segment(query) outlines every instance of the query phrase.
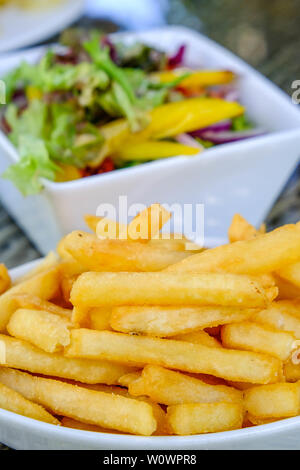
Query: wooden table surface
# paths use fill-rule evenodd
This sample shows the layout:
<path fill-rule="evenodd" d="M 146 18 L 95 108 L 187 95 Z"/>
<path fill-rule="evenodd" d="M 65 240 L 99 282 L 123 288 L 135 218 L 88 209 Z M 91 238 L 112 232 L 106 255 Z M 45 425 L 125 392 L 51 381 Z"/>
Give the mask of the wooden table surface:
<path fill-rule="evenodd" d="M 171 0 L 167 22 L 173 24 L 182 24 L 200 30 L 234 52 L 267 76 L 290 95 L 292 91 L 291 86 L 292 81 L 300 78 L 300 62 L 299 58 L 300 42 L 300 0 L 233 0 Z M 39 257 L 39 253 L 2 207 L 0 202 L 0 262 L 5 263 L 10 268 L 24 263 Z M 268 216 L 267 223 L 269 229 L 284 223 L 300 221 L 300 171 L 298 167 Z M 109 31 L 116 29 L 114 25 L 93 20 L 83 17 L 78 24 L 85 26 L 104 26 Z M 2 450 L 8 448 L 0 444 Z"/>

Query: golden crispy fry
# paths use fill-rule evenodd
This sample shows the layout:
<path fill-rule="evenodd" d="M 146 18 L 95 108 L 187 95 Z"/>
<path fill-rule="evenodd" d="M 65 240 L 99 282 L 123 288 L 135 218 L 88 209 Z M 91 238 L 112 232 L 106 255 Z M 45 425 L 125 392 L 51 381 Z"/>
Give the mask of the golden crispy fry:
<path fill-rule="evenodd" d="M 59 263 L 59 259 L 56 253 L 51 251 L 48 255 L 43 258 L 37 265 L 24 275 L 18 278 L 14 281 L 14 285 L 22 283 L 27 280 L 38 274 L 42 273 L 43 271 L 47 271 L 52 268 L 57 267 Z"/>
<path fill-rule="evenodd" d="M 158 238 L 153 239 L 148 241 L 148 245 L 164 250 L 173 251 L 190 251 L 192 255 L 196 252 L 203 252 L 204 248 L 189 240 L 183 235 L 179 234 L 168 234 L 160 233 Z"/>
<path fill-rule="evenodd" d="M 112 311 L 111 308 L 103 307 L 99 307 L 97 308 L 93 308 L 89 311 L 90 321 L 90 328 L 96 330 L 111 330 L 110 322 L 111 316 Z"/>
<path fill-rule="evenodd" d="M 274 275 L 275 281 L 279 291 L 277 299 L 280 300 L 287 300 L 300 298 L 300 288 L 288 281 L 282 278 L 278 275 L 275 272 Z"/>
<path fill-rule="evenodd" d="M 241 428 L 242 427 L 243 417 L 243 407 L 241 404 L 233 403 L 199 403 L 197 404 L 184 404 L 169 406 L 167 412 L 167 416 L 169 424 L 174 433 L 180 435 L 186 435 L 206 433 L 218 432 Z"/>
<path fill-rule="evenodd" d="M 189 256 L 190 252 L 172 252 L 163 250 L 149 246 L 147 244 L 129 240 L 100 240 L 94 235 L 79 231 L 75 231 L 68 235 L 64 240 L 64 247 L 71 255 L 85 270 L 102 271 L 158 271 Z"/>
<path fill-rule="evenodd" d="M 279 383 L 278 384 L 264 385 L 250 388 L 244 392 L 245 402 L 245 407 L 251 416 L 262 419 L 282 418 L 296 416 L 299 411 L 299 393 L 297 384 Z"/>
<path fill-rule="evenodd" d="M 175 336 L 172 336 L 171 339 L 182 341 L 186 341 L 195 344 L 202 344 L 206 346 L 213 347 L 217 347 L 221 348 L 222 346 L 220 342 L 215 338 L 211 336 L 206 332 L 202 330 L 198 330 L 200 331 L 194 331 L 189 333 L 179 334 Z"/>
<path fill-rule="evenodd" d="M 133 332 L 161 337 L 166 337 L 189 333 L 200 328 L 202 329 L 223 324 L 239 322 L 249 319 L 255 313 L 256 309 L 242 309 L 237 307 L 211 306 L 189 306 L 179 305 L 177 306 L 132 306 L 116 307 L 112 309 L 112 314 L 110 322 L 113 329 L 122 332 Z"/>
<path fill-rule="evenodd" d="M 237 241 L 248 240 L 256 237 L 261 233 L 258 231 L 239 214 L 235 214 L 233 218 L 230 226 L 228 232 L 228 238 L 231 244 Z"/>
<path fill-rule="evenodd" d="M 119 387 L 113 386 L 109 386 L 101 384 L 91 385 L 83 384 L 79 384 L 79 385 L 89 389 L 107 393 L 119 395 L 123 396 L 127 398 L 135 399 L 146 402 L 152 407 L 153 411 L 153 415 L 157 423 L 157 427 L 153 435 L 165 435 L 170 433 L 169 427 L 167 423 L 166 414 L 162 408 L 158 404 L 154 402 L 150 399 L 144 396 L 134 397 L 130 395 L 127 389 Z M 124 377 L 130 375 L 129 373 L 122 377 Z M 133 375 L 134 373 L 130 374 Z"/>
<path fill-rule="evenodd" d="M 74 283 L 78 276 L 76 275 L 72 276 L 63 276 L 61 283 L 61 289 L 63 298 L 66 303 L 69 303 L 70 301 L 70 294 Z"/>
<path fill-rule="evenodd" d="M 278 275 L 283 279 L 291 283 L 300 289 L 300 262 L 293 264 L 285 267 L 277 272 Z"/>
<path fill-rule="evenodd" d="M 250 415 L 252 414 L 247 413 L 246 418 L 251 424 L 252 425 L 259 425 L 268 424 L 274 422 L 278 420 L 278 418 L 272 419 L 273 418 L 267 419 L 263 419 Z"/>
<path fill-rule="evenodd" d="M 102 217 L 90 215 L 85 215 L 85 221 L 89 228 L 95 233 L 97 233 L 97 237 L 101 239 L 130 239 L 128 231 L 128 225 L 119 223 L 115 221 Z M 183 251 L 187 250 L 192 251 L 203 251 L 203 248 L 187 239 L 183 234 L 177 233 L 170 233 L 164 234 L 160 233 L 153 239 L 148 240 L 148 245 L 162 250 L 175 251 Z"/>
<path fill-rule="evenodd" d="M 241 307 L 264 307 L 267 303 L 265 291 L 257 282 L 244 276 L 215 273 L 203 273 L 199 275 L 175 273 L 101 273 L 90 272 L 81 274 L 74 285 L 71 294 L 72 305 L 83 305 L 89 307 L 131 305 L 200 305 L 206 304 Z"/>
<path fill-rule="evenodd" d="M 93 432 L 106 433 L 118 433 L 123 434 L 119 431 L 112 430 L 95 425 L 84 423 L 71 418 L 65 417 L 61 420 L 61 425 L 64 427 L 81 430 Z"/>
<path fill-rule="evenodd" d="M 130 383 L 128 388 L 129 392 L 132 396 L 146 395 L 156 402 L 167 405 L 171 405 L 189 403 L 203 403 L 226 402 L 234 403 L 238 402 L 242 402 L 243 398 L 242 392 L 226 385 L 210 385 L 198 379 L 157 366 L 149 365 L 144 368 L 140 378 Z"/>
<path fill-rule="evenodd" d="M 11 284 L 11 279 L 7 269 L 4 264 L 0 264 L 0 295 L 10 288 Z"/>
<path fill-rule="evenodd" d="M 17 294 L 26 294 L 30 293 L 31 295 L 39 297 L 42 299 L 47 300 L 53 298 L 56 294 L 59 288 L 60 276 L 59 267 L 55 266 L 47 270 L 44 270 L 24 281 L 14 286 L 3 294 L 0 298 L 0 331 L 4 331 L 11 315 L 16 309 L 18 305 L 14 297 Z"/>
<path fill-rule="evenodd" d="M 129 238 L 134 240 L 150 240 L 156 237 L 159 233 L 161 229 L 170 219 L 172 214 L 159 204 L 153 204 L 141 212 L 130 222 L 128 226 L 128 230 Z"/>
<path fill-rule="evenodd" d="M 0 356 L 2 366 L 21 369 L 34 373 L 76 380 L 80 382 L 89 383 L 96 383 L 117 384 L 119 378 L 123 375 L 132 371 L 132 369 L 126 366 L 106 361 L 101 361 L 70 359 L 60 355 L 47 353 L 39 349 L 24 341 L 20 340 L 4 335 L 0 335 L 0 349 L 3 353 Z"/>
<path fill-rule="evenodd" d="M 153 409 L 149 404 L 142 401 L 131 399 L 121 396 L 98 391 L 91 390 L 55 380 L 32 376 L 28 374 L 10 369 L 0 369 L 0 382 L 11 387 L 28 399 L 32 400 L 49 409 L 56 414 L 66 416 L 86 423 L 100 426 L 105 428 L 114 429 L 135 434 L 150 435 L 156 430 L 157 423 L 153 415 Z"/>
<path fill-rule="evenodd" d="M 0 408 L 34 419 L 56 425 L 60 424 L 58 420 L 49 413 L 41 406 L 26 399 L 21 394 L 1 383 L 0 384 Z"/>
<path fill-rule="evenodd" d="M 89 316 L 90 308 L 82 305 L 77 305 L 79 306 L 74 306 L 72 313 L 72 322 L 74 326 L 78 325 L 82 327 L 89 327 L 90 325 L 90 318 Z"/>
<path fill-rule="evenodd" d="M 194 255 L 188 259 L 182 261 L 176 265 L 168 267 L 167 271 L 172 272 L 209 272 L 224 271 L 239 274 L 257 275 L 272 272 L 294 263 L 300 260 L 300 225 L 286 225 L 275 230 L 250 240 L 240 241 L 230 244 L 207 250 L 202 253 Z"/>
<path fill-rule="evenodd" d="M 71 319 L 72 310 L 61 307 L 51 302 L 47 301 L 35 296 L 28 294 L 16 294 L 13 296 L 16 301 L 18 308 L 22 308 L 39 310 L 43 310 L 50 313 L 61 316 L 61 317 Z"/>
<path fill-rule="evenodd" d="M 65 318 L 59 317 L 60 316 L 41 310 L 17 309 L 11 317 L 6 329 L 10 335 L 28 342 L 47 352 L 52 353 L 60 351 L 70 343 L 70 329 L 72 325 L 71 321 Z"/>
<path fill-rule="evenodd" d="M 63 278 L 64 277 L 70 277 L 77 276 L 86 270 L 85 269 L 66 249 L 65 246 L 65 238 L 62 238 L 58 244 L 57 247 L 57 252 L 61 259 L 61 263 L 60 268 L 62 275 L 62 280 Z"/>
<path fill-rule="evenodd" d="M 290 360 L 283 365 L 283 373 L 285 378 L 287 382 L 296 382 L 300 380 L 300 364 L 293 364 Z"/>
<path fill-rule="evenodd" d="M 99 239 L 120 239 L 124 240 L 129 239 L 128 230 L 128 225 L 117 222 L 108 218 L 90 215 L 85 215 L 85 221 L 88 226 L 92 231 L 92 232 L 96 233 Z"/>
<path fill-rule="evenodd" d="M 93 233 L 96 233 L 97 225 L 102 218 L 102 217 L 97 216 L 89 214 L 87 214 L 84 216 L 84 220 L 86 224 L 90 229 Z"/>
<path fill-rule="evenodd" d="M 120 377 L 119 381 L 118 381 L 121 386 L 129 388 L 127 387 L 133 382 L 141 377 L 141 371 L 136 371 L 138 372 L 134 372 L 123 375 L 125 376 Z"/>
<path fill-rule="evenodd" d="M 296 339 L 300 340 L 300 303 L 293 301 L 278 301 L 272 303 L 267 309 L 258 311 L 254 313 L 251 319 L 254 322 L 267 325 L 276 329 L 293 333 Z"/>
<path fill-rule="evenodd" d="M 130 238 L 128 232 L 128 225 L 126 224 L 120 223 L 110 219 L 104 217 L 100 219 L 96 227 L 96 234 L 99 239 L 122 240 L 129 240 Z"/>
<path fill-rule="evenodd" d="M 293 350 L 297 349 L 297 344 L 295 344 L 295 337 L 290 333 L 277 330 L 268 326 L 252 322 L 244 322 L 235 324 L 225 325 L 221 331 L 222 344 L 226 347 L 236 349 L 246 350 L 264 353 L 285 361 L 291 356 Z"/>
<path fill-rule="evenodd" d="M 128 335 L 112 332 L 80 329 L 71 331 L 71 342 L 64 352 L 69 357 L 83 357 L 93 359 L 108 359 L 138 366 L 149 363 L 156 365 L 188 372 L 209 374 L 229 380 L 263 384 L 277 381 L 280 376 L 281 362 L 273 357 L 258 353 L 217 348 L 174 340 Z"/>

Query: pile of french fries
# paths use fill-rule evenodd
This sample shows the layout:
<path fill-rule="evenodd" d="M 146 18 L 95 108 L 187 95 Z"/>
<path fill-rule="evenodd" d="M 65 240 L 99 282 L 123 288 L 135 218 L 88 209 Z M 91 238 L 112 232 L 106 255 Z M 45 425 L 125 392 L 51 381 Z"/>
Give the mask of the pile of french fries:
<path fill-rule="evenodd" d="M 218 432 L 268 423 L 300 414 L 300 224 L 287 225 L 266 234 L 264 226 L 257 230 L 238 214 L 234 217 L 229 230 L 229 244 L 212 249 L 204 249 L 177 235 L 165 239 L 160 231 L 171 215 L 158 203 L 141 212 L 128 226 L 93 216 L 86 216 L 86 221 L 93 234 L 76 230 L 61 240 L 57 249 L 58 255 L 51 253 L 32 271 L 22 278 L 12 282 L 5 267 L 0 268 L 0 407 L 22 415 L 56 425 L 97 432 L 134 434 L 147 436 L 182 435 Z"/>

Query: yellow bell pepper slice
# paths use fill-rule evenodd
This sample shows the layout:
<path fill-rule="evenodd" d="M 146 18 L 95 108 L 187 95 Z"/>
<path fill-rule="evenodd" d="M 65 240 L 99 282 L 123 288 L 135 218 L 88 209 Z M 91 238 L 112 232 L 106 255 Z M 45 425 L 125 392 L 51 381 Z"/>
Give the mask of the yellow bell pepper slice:
<path fill-rule="evenodd" d="M 26 96 L 29 102 L 34 100 L 38 100 L 42 98 L 42 92 L 36 87 L 30 85 L 28 86 L 27 86 L 25 90 Z"/>
<path fill-rule="evenodd" d="M 138 161 L 142 162 L 145 161 L 165 158 L 182 155 L 195 155 L 199 153 L 201 149 L 174 142 L 160 141 L 147 141 L 133 144 L 125 144 L 119 151 L 117 155 L 122 161 Z"/>
<path fill-rule="evenodd" d="M 189 74 L 186 78 L 184 78 L 179 82 L 178 86 L 189 89 L 195 89 L 203 87 L 225 84 L 230 83 L 235 77 L 234 73 L 230 71 L 224 70 L 199 70 L 195 71 L 190 69 L 179 69 L 157 73 L 152 75 L 159 82 L 165 84 L 170 83 L 182 76 Z"/>
<path fill-rule="evenodd" d="M 59 164 L 59 168 L 62 170 L 57 172 L 55 181 L 58 182 L 63 182 L 72 181 L 78 179 L 80 179 L 82 175 L 79 169 L 72 165 L 63 164 Z"/>
<path fill-rule="evenodd" d="M 149 140 L 156 140 L 173 137 L 179 134 L 193 131 L 210 125 L 222 120 L 235 117 L 244 113 L 244 107 L 236 102 L 228 102 L 222 99 L 210 98 L 194 98 L 176 102 L 165 104 L 154 109 L 148 113 L 149 121 L 149 125 L 141 131 L 136 133 L 131 133 L 127 120 L 123 119 L 116 120 L 101 127 L 100 130 L 105 139 L 105 142 L 100 151 L 97 158 L 92 162 L 89 165 L 95 167 L 109 155 L 113 155 L 118 153 L 125 143 L 132 144 Z"/>

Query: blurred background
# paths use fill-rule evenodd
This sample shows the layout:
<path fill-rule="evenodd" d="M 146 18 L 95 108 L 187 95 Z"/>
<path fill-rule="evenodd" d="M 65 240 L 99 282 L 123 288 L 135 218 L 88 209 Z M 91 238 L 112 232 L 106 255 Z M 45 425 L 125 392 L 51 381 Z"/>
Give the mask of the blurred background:
<path fill-rule="evenodd" d="M 106 32 L 121 30 L 141 30 L 170 24 L 183 25 L 201 32 L 234 52 L 269 78 L 290 95 L 292 94 L 291 83 L 300 77 L 300 63 L 299 59 L 300 39 L 299 21 L 300 17 L 300 0 L 222 0 L 87 0 L 81 2 L 76 15 L 70 17 L 70 22 L 76 26 L 88 27 L 100 27 Z M 41 256 L 0 205 L 0 261 L 12 267 Z M 298 169 L 294 174 L 268 217 L 267 224 L 271 228 L 282 223 L 293 222 L 300 219 L 300 190 Z M 45 38 L 34 43 L 52 42 L 56 40 L 58 31 Z M 34 3 L 40 7 L 43 1 L 23 0 L 30 8 Z M 4 6 L 0 13 L 0 42 L 1 40 L 1 20 L 6 14 Z M 51 0 L 56 3 L 67 0 Z M 6 0 L 0 0 L 0 4 Z"/>

